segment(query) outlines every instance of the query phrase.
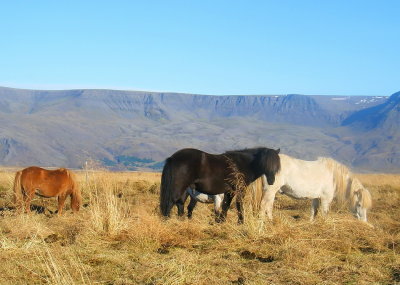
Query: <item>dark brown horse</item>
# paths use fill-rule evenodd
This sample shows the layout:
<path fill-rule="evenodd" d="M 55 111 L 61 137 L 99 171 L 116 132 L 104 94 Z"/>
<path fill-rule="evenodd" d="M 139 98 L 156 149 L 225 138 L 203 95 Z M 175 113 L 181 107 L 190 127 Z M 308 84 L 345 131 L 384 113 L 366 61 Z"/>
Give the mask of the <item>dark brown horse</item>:
<path fill-rule="evenodd" d="M 169 216 L 173 206 L 177 204 L 179 217 L 184 214 L 184 200 L 186 197 L 186 189 L 194 183 L 196 191 L 211 195 L 225 193 L 221 213 L 217 220 L 224 221 L 233 197 L 237 194 L 236 201 L 239 223 L 243 223 L 242 202 L 245 187 L 264 174 L 267 178 L 268 184 L 272 185 L 275 179 L 275 175 L 280 169 L 279 149 L 275 150 L 261 147 L 227 152 L 226 153 L 214 155 L 195 149 L 183 149 L 178 151 L 168 158 L 162 172 L 160 199 L 160 208 L 162 216 Z"/>
<path fill-rule="evenodd" d="M 53 170 L 48 170 L 38 167 L 32 166 L 17 172 L 15 176 L 14 187 L 14 201 L 17 207 L 24 209 L 26 212 L 30 212 L 30 206 L 32 198 L 35 194 L 39 196 L 47 198 L 52 197 L 58 197 L 58 214 L 60 215 L 62 212 L 66 198 L 69 196 L 71 197 L 71 207 L 74 212 L 79 211 L 81 200 L 81 192 L 75 179 L 75 175 L 69 170 L 64 168 Z"/>

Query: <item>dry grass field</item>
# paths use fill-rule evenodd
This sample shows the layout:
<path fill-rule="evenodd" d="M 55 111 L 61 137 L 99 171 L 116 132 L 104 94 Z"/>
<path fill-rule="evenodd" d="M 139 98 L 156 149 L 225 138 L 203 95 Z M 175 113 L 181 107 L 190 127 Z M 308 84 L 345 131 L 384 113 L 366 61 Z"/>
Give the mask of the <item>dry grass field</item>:
<path fill-rule="evenodd" d="M 77 172 L 83 194 L 84 206 L 77 215 L 71 213 L 68 199 L 66 212 L 60 217 L 53 213 L 56 208 L 56 199 L 35 198 L 33 202 L 42 213 L 18 215 L 11 210 L 13 169 L 3 169 L 0 173 L 0 284 L 400 284 L 400 175 L 358 175 L 362 182 L 370 189 L 374 202 L 369 218 L 374 228 L 358 221 L 344 208 L 332 204 L 332 210 L 326 218 L 319 216 L 313 224 L 309 222 L 310 201 L 298 201 L 279 195 L 275 204 L 274 221 L 268 222 L 262 227 L 252 213 L 252 205 L 249 193 L 246 198 L 245 224 L 237 225 L 236 209 L 229 210 L 227 223 L 214 224 L 211 205 L 198 204 L 192 220 L 172 218 L 164 222 L 158 215 L 158 202 L 160 173 L 115 173 L 103 171 Z"/>

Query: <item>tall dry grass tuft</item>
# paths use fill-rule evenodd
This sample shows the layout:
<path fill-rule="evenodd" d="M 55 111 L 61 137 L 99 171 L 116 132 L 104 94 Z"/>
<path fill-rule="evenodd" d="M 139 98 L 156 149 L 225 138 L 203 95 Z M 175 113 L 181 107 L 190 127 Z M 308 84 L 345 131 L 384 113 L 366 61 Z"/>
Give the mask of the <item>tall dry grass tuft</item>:
<path fill-rule="evenodd" d="M 13 201 L 14 197 L 13 184 L 14 186 L 15 173 L 13 172 L 1 172 L 0 170 L 0 207 L 10 207 L 14 206 Z"/>
<path fill-rule="evenodd" d="M 249 196 L 249 201 L 251 209 L 252 209 L 253 215 L 258 215 L 260 208 L 260 203 L 261 203 L 263 184 L 261 176 L 260 178 L 259 178 L 249 185 L 246 191 L 248 198 Z"/>
<path fill-rule="evenodd" d="M 85 270 L 85 266 L 79 258 L 73 252 L 69 251 L 62 251 L 62 254 L 55 255 L 50 248 L 44 245 L 34 252 L 39 263 L 42 267 L 44 274 L 38 274 L 42 280 L 49 284 L 63 285 L 76 284 L 93 284 Z"/>
<path fill-rule="evenodd" d="M 130 205 L 122 199 L 118 198 L 118 185 L 115 180 L 112 179 L 103 173 L 96 173 L 87 183 L 84 191 L 85 191 L 88 198 L 89 210 L 89 217 L 88 221 L 91 228 L 94 232 L 107 234 L 111 235 L 115 235 L 126 229 L 129 227 L 129 223 L 128 219 L 131 211 Z"/>
<path fill-rule="evenodd" d="M 1 228 L 2 231 L 7 233 L 7 236 L 12 239 L 21 240 L 25 242 L 27 247 L 32 243 L 37 243 L 41 239 L 45 237 L 53 231 L 46 225 L 46 219 L 43 215 L 25 214 L 21 214 L 19 215 L 13 215 L 6 218 L 2 221 Z"/>

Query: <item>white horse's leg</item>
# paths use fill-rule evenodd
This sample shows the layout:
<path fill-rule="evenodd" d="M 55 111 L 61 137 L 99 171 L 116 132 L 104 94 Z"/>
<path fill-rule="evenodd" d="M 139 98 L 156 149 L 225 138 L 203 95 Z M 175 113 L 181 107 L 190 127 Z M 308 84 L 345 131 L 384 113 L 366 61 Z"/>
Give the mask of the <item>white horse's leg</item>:
<path fill-rule="evenodd" d="M 266 212 L 269 219 L 272 220 L 272 217 L 273 205 L 276 193 L 277 192 L 279 188 L 275 187 L 272 187 L 267 190 L 268 191 L 263 191 L 263 193 L 260 208 L 260 218 L 263 219 L 264 219 Z"/>
<path fill-rule="evenodd" d="M 369 226 L 373 228 L 374 228 L 374 226 L 368 222 L 367 217 L 367 208 L 364 208 L 360 206 L 360 207 L 357 208 L 357 212 L 356 215 L 358 219 L 364 222 Z"/>
<path fill-rule="evenodd" d="M 224 195 L 218 194 L 220 195 L 215 195 L 214 198 L 214 211 L 217 216 L 218 216 L 220 212 L 223 199 Z"/>
<path fill-rule="evenodd" d="M 360 206 L 356 208 L 358 209 L 357 210 L 356 217 L 360 220 L 364 222 L 367 222 L 367 209 Z"/>
<path fill-rule="evenodd" d="M 365 222 L 367 222 L 367 209 L 366 208 L 362 208 L 361 212 L 362 210 L 362 220 Z"/>
<path fill-rule="evenodd" d="M 325 216 L 326 216 L 329 210 L 330 204 L 332 200 L 332 199 L 321 198 L 322 213 L 324 217 Z"/>
<path fill-rule="evenodd" d="M 266 194 L 265 194 L 267 191 L 268 190 L 267 185 L 268 185 L 267 182 L 265 175 L 263 175 L 261 176 L 262 182 L 262 194 L 259 211 L 259 218 L 262 220 L 264 220 L 265 214 Z"/>
<path fill-rule="evenodd" d="M 272 220 L 272 217 L 273 205 L 276 193 L 280 188 L 281 187 L 281 183 L 279 178 L 274 181 L 276 182 L 272 185 L 268 185 L 267 179 L 266 179 L 265 175 L 262 176 L 263 188 L 259 215 L 260 219 L 264 220 L 265 214 L 266 212 L 267 214 L 269 219 Z"/>
<path fill-rule="evenodd" d="M 355 193 L 357 201 L 356 200 L 355 205 L 353 211 L 357 219 L 363 221 L 363 222 L 367 222 L 367 209 L 363 207 L 362 206 L 362 193 L 363 192 L 359 191 Z"/>
<path fill-rule="evenodd" d="M 268 190 L 268 186 L 267 180 L 265 175 L 263 175 L 261 176 L 262 182 L 262 195 L 260 205 L 259 214 L 259 218 L 262 220 L 264 220 L 265 215 L 266 211 L 266 201 L 267 199 L 266 194 Z"/>
<path fill-rule="evenodd" d="M 320 199 L 318 198 L 314 198 L 316 199 L 312 199 L 311 208 L 311 212 L 310 221 L 313 221 L 315 218 L 318 212 L 318 209 L 320 205 Z"/>

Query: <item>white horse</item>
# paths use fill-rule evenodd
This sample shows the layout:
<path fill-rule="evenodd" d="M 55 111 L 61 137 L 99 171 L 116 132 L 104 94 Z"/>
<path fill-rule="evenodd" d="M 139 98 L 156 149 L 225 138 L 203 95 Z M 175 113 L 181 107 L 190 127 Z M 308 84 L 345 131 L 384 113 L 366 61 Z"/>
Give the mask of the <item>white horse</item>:
<path fill-rule="evenodd" d="M 217 217 L 218 216 L 219 216 L 220 211 L 222 202 L 225 194 L 211 195 L 206 194 L 196 191 L 194 185 L 191 185 L 191 186 L 187 188 L 186 192 L 190 197 L 190 202 L 187 208 L 188 212 L 188 218 L 191 218 L 193 210 L 198 202 L 205 203 L 214 203 L 214 211 Z"/>
<path fill-rule="evenodd" d="M 336 198 L 340 203 L 349 202 L 350 209 L 357 218 L 362 221 L 367 222 L 367 210 L 372 206 L 372 201 L 370 193 L 350 171 L 347 167 L 332 159 L 323 157 L 319 158 L 315 161 L 306 161 L 294 158 L 283 154 L 279 154 L 281 162 L 281 171 L 276 175 L 274 185 L 269 185 L 264 181 L 263 192 L 260 209 L 260 216 L 262 219 L 267 211 L 268 218 L 272 220 L 272 213 L 275 196 L 278 191 L 291 197 L 297 199 L 312 199 L 310 220 L 312 221 L 315 217 L 321 203 L 323 216 L 327 213 L 332 200 Z"/>

